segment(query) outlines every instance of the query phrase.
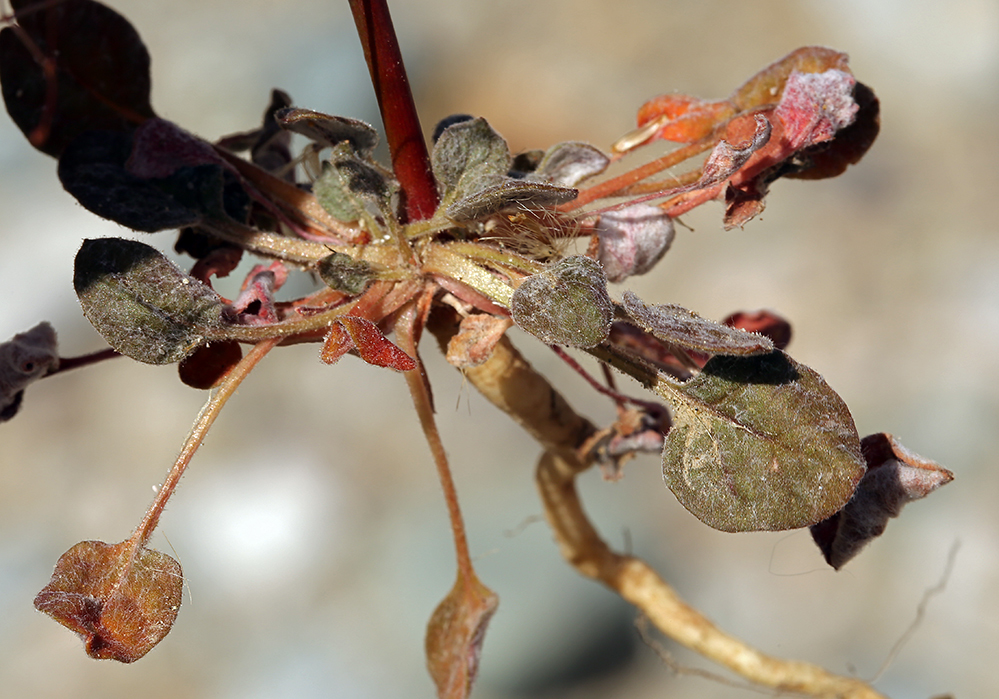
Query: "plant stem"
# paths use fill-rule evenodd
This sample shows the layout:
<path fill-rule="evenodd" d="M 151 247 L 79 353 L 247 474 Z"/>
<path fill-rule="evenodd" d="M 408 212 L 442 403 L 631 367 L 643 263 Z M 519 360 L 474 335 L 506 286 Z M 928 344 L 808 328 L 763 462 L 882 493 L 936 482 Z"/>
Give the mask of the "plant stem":
<path fill-rule="evenodd" d="M 405 372 L 406 378 L 419 419 L 433 457 L 444 494 L 455 545 L 459 575 L 468 580 L 476 579 L 470 555 L 456 488 L 442 441 L 435 422 L 433 404 L 423 365 L 418 353 L 418 338 L 423 322 L 415 303 L 403 310 L 396 325 L 396 335 L 399 346 L 411 357 L 416 360 L 417 368 Z"/>
<path fill-rule="evenodd" d="M 404 194 L 408 221 L 429 219 L 437 208 L 438 194 L 415 104 L 386 0 L 349 0 L 366 60 L 368 64 L 390 151 L 394 171 Z"/>
<path fill-rule="evenodd" d="M 192 458 L 223 407 L 249 373 L 270 350 L 279 343 L 280 338 L 272 338 L 258 343 L 228 373 L 219 387 L 213 391 L 198 417 L 180 453 L 131 539 L 136 548 L 143 546 L 152 534 L 169 499 L 172 495 Z"/>

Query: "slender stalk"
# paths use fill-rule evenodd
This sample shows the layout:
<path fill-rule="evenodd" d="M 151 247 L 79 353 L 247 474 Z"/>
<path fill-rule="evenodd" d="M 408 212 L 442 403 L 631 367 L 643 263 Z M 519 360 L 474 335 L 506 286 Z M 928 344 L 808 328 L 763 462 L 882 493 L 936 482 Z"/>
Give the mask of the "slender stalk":
<path fill-rule="evenodd" d="M 438 195 L 425 141 L 386 0 L 349 0 L 372 80 L 383 122 L 392 160 L 393 169 L 405 196 L 408 221 L 429 219 L 437 208 Z"/>
<path fill-rule="evenodd" d="M 220 386 L 212 393 L 200 413 L 180 453 L 131 539 L 136 548 L 144 546 L 153 532 L 166 505 L 180 481 L 187 467 L 222 408 L 248 374 L 271 349 L 279 343 L 278 337 L 257 343 L 228 373 Z"/>
<path fill-rule="evenodd" d="M 416 411 L 436 465 L 447 508 L 455 545 L 459 573 L 467 580 L 476 579 L 470 555 L 456 488 L 441 437 L 436 425 L 432 400 L 423 365 L 418 353 L 418 336 L 423 325 L 416 304 L 412 304 L 402 312 L 396 326 L 396 337 L 401 349 L 417 361 L 417 367 L 405 373 Z"/>
<path fill-rule="evenodd" d="M 661 157 L 646 164 L 588 188 L 581 189 L 578 196 L 573 200 L 558 207 L 560 211 L 566 212 L 575 210 L 598 199 L 615 195 L 621 191 L 661 171 L 679 164 L 692 157 L 712 147 L 718 138 L 713 136 L 674 150 Z"/>

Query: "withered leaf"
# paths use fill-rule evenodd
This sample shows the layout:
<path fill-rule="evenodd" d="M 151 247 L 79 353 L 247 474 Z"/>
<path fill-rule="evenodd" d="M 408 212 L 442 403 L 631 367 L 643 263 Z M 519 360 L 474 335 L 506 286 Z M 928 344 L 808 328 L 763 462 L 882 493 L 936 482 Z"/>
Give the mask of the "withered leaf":
<path fill-rule="evenodd" d="M 18 411 L 22 402 L 24 390 L 31 384 L 59 366 L 59 357 L 55 331 L 49 323 L 42 322 L 26 332 L 17 334 L 10 340 L 0 344 L 0 422 L 6 421 L 14 417 Z"/>
<path fill-rule="evenodd" d="M 617 283 L 633 275 L 644 274 L 654 267 L 670 247 L 675 235 L 673 219 L 658 207 L 646 204 L 635 204 L 621 209 L 601 214 L 595 229 L 599 243 L 597 256 L 609 281 Z"/>
<path fill-rule="evenodd" d="M 150 88 L 149 55 L 139 35 L 126 19 L 106 6 L 89 0 L 65 0 L 58 2 L 39 0 L 13 0 L 11 4 L 20 26 L 55 68 L 55 81 L 51 80 L 12 27 L 0 30 L 0 81 L 7 112 L 33 145 L 47 154 L 58 158 L 67 145 L 84 132 L 97 129 L 125 132 L 154 115 L 149 98 Z"/>
<path fill-rule="evenodd" d="M 363 318 L 352 316 L 342 316 L 331 325 L 320 356 L 325 363 L 333 364 L 351 349 L 356 350 L 359 357 L 367 363 L 400 371 L 409 371 L 417 367 L 417 362 L 393 343 L 387 339 L 375 323 Z"/>
<path fill-rule="evenodd" d="M 472 573 L 470 578 L 460 571 L 452 589 L 435 610 L 428 624 L 425 644 L 428 668 L 437 688 L 439 699 L 463 699 L 469 695 L 478 670 L 479 659 L 488 623 L 498 606 L 498 597 Z"/>
<path fill-rule="evenodd" d="M 511 319 L 499 317 L 486 313 L 477 313 L 461 319 L 459 332 L 450 339 L 447 346 L 446 359 L 451 365 L 460 369 L 482 365 L 490 357 L 497 343 L 512 324 Z"/>
<path fill-rule="evenodd" d="M 672 405 L 674 425 L 668 433 L 663 452 L 664 480 L 684 507 L 708 525 L 724 531 L 784 530 L 813 525 L 843 508 L 865 472 L 865 463 L 853 420 L 845 404 L 817 373 L 777 350 L 769 354 L 749 357 L 713 356 L 698 376 L 681 384 L 661 373 L 654 390 Z"/>
<path fill-rule="evenodd" d="M 222 299 L 208 286 L 184 273 L 154 248 L 139 242 L 113 238 L 85 240 L 75 260 L 74 286 L 85 315 L 114 349 L 134 359 L 151 364 L 165 364 L 179 361 L 210 339 L 220 339 L 213 333 L 222 327 Z"/>
<path fill-rule="evenodd" d="M 860 444 L 867 464 L 867 472 L 861 480 L 852 498 L 842 510 L 811 527 L 812 536 L 829 565 L 838 570 L 861 551 L 864 546 L 882 534 L 890 518 L 897 517 L 908 502 L 920 499 L 953 480 L 953 473 L 907 450 L 893 435 L 878 433 L 864 437 Z"/>
<path fill-rule="evenodd" d="M 584 256 L 569 256 L 555 263 L 538 273 L 525 278 L 511 297 L 511 313 L 516 324 L 546 343 L 586 348 L 595 346 L 608 337 L 613 313 L 613 304 L 606 288 L 606 279 L 598 262 Z"/>
<path fill-rule="evenodd" d="M 50 581 L 35 598 L 34 606 L 83 638 L 88 655 L 96 659 L 112 659 L 129 664 L 142 657 L 168 634 L 177 615 L 181 603 L 183 582 L 181 567 L 178 562 L 166 554 L 125 541 L 114 545 L 99 541 L 84 541 L 75 545 L 59 559 Z"/>
<path fill-rule="evenodd" d="M 363 157 L 369 156 L 378 143 L 378 133 L 373 127 L 362 121 L 345 117 L 333 116 L 302 108 L 286 108 L 276 112 L 275 117 L 279 125 L 286 130 L 298 133 L 323 146 L 332 147 L 346 141 L 355 153 Z"/>
<path fill-rule="evenodd" d="M 622 306 L 635 323 L 662 341 L 687 349 L 722 355 L 757 355 L 773 352 L 774 346 L 769 338 L 702 318 L 695 313 L 677 305 L 648 305 L 630 291 L 624 291 Z"/>

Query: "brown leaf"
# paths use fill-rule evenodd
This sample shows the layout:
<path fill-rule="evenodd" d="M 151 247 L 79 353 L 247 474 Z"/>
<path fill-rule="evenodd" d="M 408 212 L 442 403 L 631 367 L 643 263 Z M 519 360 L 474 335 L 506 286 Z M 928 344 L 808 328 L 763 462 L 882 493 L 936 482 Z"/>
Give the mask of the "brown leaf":
<path fill-rule="evenodd" d="M 496 344 L 513 323 L 510 318 L 499 318 L 489 314 L 480 313 L 468 316 L 461 321 L 459 332 L 448 341 L 446 357 L 448 362 L 459 369 L 481 365 L 489 358 Z"/>
<path fill-rule="evenodd" d="M 130 540 L 112 545 L 99 541 L 81 541 L 60 557 L 50 581 L 35 598 L 34 606 L 82 637 L 88 654 L 95 659 L 112 659 L 127 663 L 138 660 L 164 638 L 171 628 L 181 604 L 183 579 L 180 564 L 166 554 L 139 546 Z"/>
<path fill-rule="evenodd" d="M 414 359 L 385 337 L 375 324 L 369 320 L 353 316 L 343 316 L 331 325 L 320 356 L 325 363 L 332 364 L 339 360 L 342 356 L 352 349 L 357 351 L 358 356 L 367 363 L 400 371 L 408 371 L 414 369 L 417 365 Z"/>
<path fill-rule="evenodd" d="M 438 698 L 443 699 L 462 699 L 468 696 L 477 673 L 481 649 L 488 623 L 498 606 L 498 597 L 472 573 L 468 577 L 459 569 L 458 577 L 452 589 L 435 610 L 428 624 L 425 646 L 428 668 L 437 688 Z"/>
<path fill-rule="evenodd" d="M 842 510 L 811 527 L 812 536 L 828 563 L 835 569 L 839 569 L 860 552 L 865 545 L 882 534 L 889 519 L 898 516 L 905 504 L 922 498 L 953 479 L 953 473 L 909 451 L 890 434 L 877 433 L 863 438 L 861 446 L 868 470 L 859 484 L 853 497 Z"/>

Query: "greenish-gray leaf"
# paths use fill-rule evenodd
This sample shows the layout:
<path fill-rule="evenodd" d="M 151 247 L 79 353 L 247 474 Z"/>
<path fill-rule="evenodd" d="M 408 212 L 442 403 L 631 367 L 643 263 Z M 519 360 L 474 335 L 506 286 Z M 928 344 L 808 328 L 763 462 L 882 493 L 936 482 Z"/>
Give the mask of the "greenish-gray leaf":
<path fill-rule="evenodd" d="M 698 376 L 682 384 L 662 374 L 654 390 L 672 405 L 674 422 L 663 449 L 663 473 L 667 484 L 685 508 L 711 527 L 725 531 L 783 530 L 808 526 L 829 517 L 848 502 L 866 468 L 852 417 L 844 402 L 817 373 L 779 351 L 752 357 L 713 357 Z"/>
<path fill-rule="evenodd" d="M 774 348 L 772 341 L 763 335 L 727 326 L 701 317 L 678 305 L 648 305 L 631 291 L 625 291 L 622 296 L 624 309 L 636 324 L 662 341 L 687 349 L 713 354 L 732 355 L 755 355 L 773 352 Z"/>
<path fill-rule="evenodd" d="M 603 172 L 610 163 L 610 158 L 596 147 L 583 142 L 563 142 L 553 146 L 545 153 L 537 167 L 528 178 L 535 181 L 541 180 L 565 187 L 574 187 L 580 182 Z"/>
<path fill-rule="evenodd" d="M 179 361 L 212 337 L 222 324 L 223 301 L 210 287 L 184 273 L 154 248 L 139 242 L 115 238 L 84 240 L 75 260 L 74 286 L 86 317 L 114 349 L 134 359 L 151 364 L 165 364 Z"/>
<path fill-rule="evenodd" d="M 520 179 L 506 178 L 493 185 L 488 186 L 458 200 L 446 207 L 447 216 L 456 222 L 469 221 L 485 217 L 511 207 L 542 208 L 554 206 L 574 200 L 578 193 L 578 190 L 545 183 L 524 181 Z"/>
<path fill-rule="evenodd" d="M 351 295 L 357 295 L 362 293 L 375 276 L 371 264 L 362 260 L 357 260 L 346 254 L 335 252 L 317 262 L 317 270 L 320 277 L 327 286 Z"/>
<path fill-rule="evenodd" d="M 362 121 L 345 117 L 333 116 L 302 108 L 286 108 L 278 110 L 275 114 L 275 119 L 282 128 L 303 135 L 322 146 L 333 147 L 342 142 L 348 142 L 352 150 L 362 156 L 369 156 L 378 143 L 378 133 L 373 127 Z"/>
<path fill-rule="evenodd" d="M 514 292 L 511 299 L 511 311 L 514 321 L 521 327 L 546 343 L 586 348 L 595 346 L 608 337 L 613 313 L 613 305 L 606 288 L 607 283 L 599 264 L 586 256 L 570 256 L 552 265 L 541 272 L 526 278 Z"/>
<path fill-rule="evenodd" d="M 337 220 L 346 222 L 357 221 L 368 211 L 386 214 L 390 211 L 394 185 L 375 167 L 357 156 L 346 141 L 334 147 L 322 174 L 313 184 L 313 191 L 321 206 Z"/>
<path fill-rule="evenodd" d="M 482 117 L 455 123 L 444 130 L 434 147 L 432 157 L 432 169 L 439 186 L 442 190 L 442 201 L 445 205 L 478 192 L 503 180 L 506 176 L 512 161 L 511 155 L 506 142 Z"/>

